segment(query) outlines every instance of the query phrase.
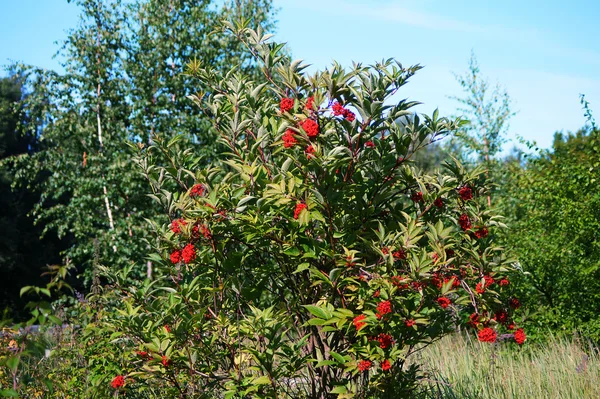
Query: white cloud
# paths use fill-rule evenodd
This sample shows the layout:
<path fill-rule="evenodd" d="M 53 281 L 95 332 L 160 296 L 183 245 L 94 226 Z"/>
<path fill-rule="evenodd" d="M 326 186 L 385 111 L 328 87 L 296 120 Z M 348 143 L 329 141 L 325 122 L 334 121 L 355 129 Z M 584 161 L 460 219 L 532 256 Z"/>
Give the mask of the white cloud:
<path fill-rule="evenodd" d="M 413 10 L 401 5 L 402 1 L 380 3 L 372 0 L 368 1 L 353 2 L 344 0 L 330 0 L 326 2 L 315 0 L 279 0 L 276 5 L 280 6 L 291 7 L 323 13 L 341 15 L 339 14 L 357 16 L 373 20 L 398 22 L 407 25 L 427 29 L 453 31 L 472 33 L 481 32 L 485 31 L 484 27 L 452 19 L 429 13 Z"/>

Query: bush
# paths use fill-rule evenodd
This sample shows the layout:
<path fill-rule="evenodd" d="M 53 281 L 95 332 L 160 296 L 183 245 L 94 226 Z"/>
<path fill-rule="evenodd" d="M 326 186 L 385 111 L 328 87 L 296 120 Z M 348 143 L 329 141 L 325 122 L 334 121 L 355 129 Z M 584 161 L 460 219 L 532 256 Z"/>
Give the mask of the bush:
<path fill-rule="evenodd" d="M 421 67 L 406 68 L 391 59 L 367 67 L 357 64 L 348 72 L 337 64 L 330 70 L 307 75 L 301 62 L 290 62 L 281 52 L 283 45 L 271 43 L 267 34 L 227 23 L 224 27 L 249 47 L 261 66 L 266 81 L 258 83 L 232 69 L 225 77 L 192 61 L 186 71 L 212 89 L 191 97 L 211 121 L 227 151 L 208 168 L 198 169 L 204 161 L 190 150 L 178 151 L 178 136 L 167 141 L 155 135 L 152 146 L 140 146 L 139 162 L 152 188 L 151 196 L 165 211 L 172 222 L 164 226 L 153 224 L 158 244 L 157 252 L 148 255 L 156 266 L 156 279 L 137 286 L 127 286 L 127 271 L 104 274 L 110 281 L 102 295 L 89 298 L 98 310 L 83 332 L 91 391 L 100 396 L 148 397 L 154 389 L 163 397 L 244 398 L 406 397 L 415 387 L 419 376 L 418 365 L 406 363 L 421 348 L 466 323 L 477 328 L 480 340 L 495 341 L 498 331 L 512 327 L 513 310 L 519 303 L 506 292 L 511 261 L 493 241 L 496 229 L 503 226 L 480 198 L 487 193 L 481 170 L 468 172 L 456 162 L 446 164 L 445 174 L 425 174 L 413 166 L 411 158 L 424 147 L 452 132 L 462 121 L 432 116 L 413 116 L 406 125 L 396 123 L 418 103 L 406 99 L 392 104 L 392 98 Z M 157 166 L 155 159 L 169 159 L 169 167 Z M 173 183 L 180 187 L 175 193 L 164 189 Z"/>

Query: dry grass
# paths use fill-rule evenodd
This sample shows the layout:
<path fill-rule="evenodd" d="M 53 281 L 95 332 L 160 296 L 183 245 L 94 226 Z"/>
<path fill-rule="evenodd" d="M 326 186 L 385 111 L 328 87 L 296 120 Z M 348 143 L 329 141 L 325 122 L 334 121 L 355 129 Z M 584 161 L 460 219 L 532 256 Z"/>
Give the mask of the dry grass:
<path fill-rule="evenodd" d="M 506 398 L 547 399 L 551 398 L 568 399 L 600 398 L 600 357 L 597 348 L 577 340 L 551 339 L 543 345 L 524 344 L 521 348 L 513 343 L 486 344 L 462 335 L 453 335 L 442 340 L 422 351 L 415 360 L 422 364 L 427 373 L 426 390 L 423 394 L 422 398 L 468 398 L 497 399 Z"/>

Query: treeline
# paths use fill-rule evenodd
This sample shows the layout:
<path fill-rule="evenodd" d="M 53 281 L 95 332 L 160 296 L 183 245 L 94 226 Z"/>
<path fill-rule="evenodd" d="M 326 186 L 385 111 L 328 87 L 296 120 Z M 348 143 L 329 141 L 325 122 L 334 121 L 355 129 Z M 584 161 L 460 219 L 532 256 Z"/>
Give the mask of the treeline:
<path fill-rule="evenodd" d="M 246 19 L 273 31 L 275 15 L 270 0 L 212 2 L 185 0 L 139 0 L 135 2 L 80 0 L 81 18 L 62 47 L 64 74 L 24 65 L 13 65 L 10 77 L 3 79 L 0 88 L 1 225 L 0 266 L 3 296 L 0 303 L 7 316 L 18 319 L 25 316 L 18 294 L 20 286 L 38 284 L 44 265 L 69 262 L 76 268 L 69 283 L 84 293 L 92 283 L 95 267 L 102 266 L 119 270 L 134 263 L 136 279 L 152 277 L 152 262 L 147 256 L 153 238 L 151 221 L 166 223 L 165 214 L 175 215 L 174 201 L 165 201 L 159 210 L 149 197 L 153 190 L 132 159 L 138 148 L 162 139 L 175 152 L 186 149 L 186 165 L 207 166 L 220 150 L 208 120 L 202 119 L 188 95 L 202 95 L 203 84 L 184 73 L 185 66 L 201 65 L 222 72 L 237 64 L 244 73 L 258 75 L 249 52 L 237 39 L 220 33 L 216 22 L 223 19 Z M 498 87 L 488 87 L 473 57 L 467 74 L 458 78 L 467 96 L 457 98 L 464 107 L 459 111 L 470 120 L 453 139 L 431 144 L 428 151 L 414 160 L 425 169 L 439 168 L 450 155 L 472 166 L 484 165 L 487 179 L 495 184 L 487 201 L 506 217 L 507 234 L 494 239 L 515 257 L 524 273 L 515 284 L 529 313 L 524 323 L 541 336 L 549 328 L 570 333 L 576 329 L 599 341 L 600 321 L 595 313 L 600 306 L 600 246 L 598 236 L 600 217 L 600 196 L 595 189 L 599 180 L 598 132 L 588 111 L 589 126 L 573 134 L 557 134 L 552 149 L 526 156 L 519 152 L 507 157 L 500 157 L 512 112 L 509 95 Z M 157 165 L 171 158 L 165 154 L 155 153 Z M 166 165 L 176 170 L 182 165 Z"/>
<path fill-rule="evenodd" d="M 445 159 L 455 157 L 471 167 L 485 166 L 487 178 L 493 186 L 487 201 L 505 217 L 504 223 L 508 226 L 496 239 L 515 259 L 516 264 L 523 272 L 514 283 L 527 315 L 519 322 L 527 326 L 530 337 L 543 339 L 551 332 L 558 334 L 570 334 L 577 332 L 600 343 L 600 318 L 596 312 L 600 307 L 600 243 L 599 239 L 600 209 L 600 195 L 596 188 L 600 179 L 600 149 L 599 132 L 588 102 L 581 96 L 583 127 L 576 132 L 556 132 L 551 149 L 541 150 L 530 142 L 522 142 L 529 150 L 514 148 L 505 155 L 501 155 L 507 146 L 506 135 L 513 112 L 509 95 L 499 86 L 492 87 L 483 79 L 476 58 L 472 56 L 467 74 L 457 77 L 464 91 L 464 97 L 455 97 L 463 106 L 460 111 L 470 122 L 451 139 L 433 145 L 416 160 L 425 169 L 441 167 Z"/>
<path fill-rule="evenodd" d="M 91 284 L 94 266 L 103 265 L 117 270 L 134 263 L 138 279 L 152 275 L 152 263 L 147 260 L 151 226 L 146 220 L 160 220 L 163 210 L 156 209 L 147 195 L 152 191 L 131 159 L 137 146 L 178 137 L 184 137 L 172 149 L 186 148 L 198 167 L 207 164 L 218 148 L 209 122 L 198 117 L 198 110 L 187 97 L 202 88 L 202 84 L 183 73 L 186 64 L 192 62 L 217 71 L 229 70 L 232 65 L 239 65 L 240 71 L 249 74 L 255 73 L 249 52 L 242 44 L 219 31 L 217 22 L 226 19 L 244 19 L 268 29 L 273 29 L 273 9 L 270 0 L 217 2 L 188 0 L 142 0 L 131 2 L 96 0 L 79 0 L 78 4 L 81 12 L 78 26 L 71 30 L 60 51 L 64 59 L 64 74 L 23 64 L 11 66 L 9 78 L 3 80 L 3 100 L 2 117 L 8 121 L 2 125 L 3 167 L 3 191 L 13 187 L 12 195 L 2 198 L 14 204 L 2 208 L 7 227 L 1 231 L 9 237 L 2 248 L 2 272 L 19 269 L 18 273 L 2 280 L 15 288 L 35 281 L 43 265 L 67 261 L 76 267 L 70 284 L 83 291 Z M 7 307 L 19 295 L 17 289 L 5 291 Z M 27 236 L 13 230 L 34 224 L 39 225 Z M 42 234 L 49 238 L 45 241 L 23 244 Z M 34 260 L 17 259 L 29 256 Z"/>

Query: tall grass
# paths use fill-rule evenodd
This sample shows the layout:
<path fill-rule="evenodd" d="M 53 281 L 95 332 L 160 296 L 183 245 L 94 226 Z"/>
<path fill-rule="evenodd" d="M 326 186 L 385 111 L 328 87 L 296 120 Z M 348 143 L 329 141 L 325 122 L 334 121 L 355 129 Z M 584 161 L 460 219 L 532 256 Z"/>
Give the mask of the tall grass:
<path fill-rule="evenodd" d="M 508 398 L 545 399 L 569 399 L 600 398 L 600 357 L 597 348 L 576 339 L 572 340 L 551 338 L 544 344 L 535 345 L 525 343 L 522 347 L 506 342 L 493 345 L 481 343 L 474 339 L 458 334 L 446 338 L 420 352 L 416 361 L 422 364 L 426 374 L 423 399 L 469 398 L 494 399 Z"/>

